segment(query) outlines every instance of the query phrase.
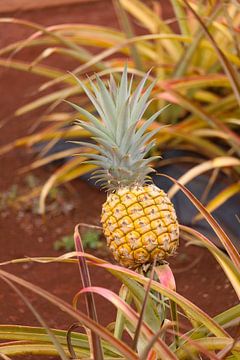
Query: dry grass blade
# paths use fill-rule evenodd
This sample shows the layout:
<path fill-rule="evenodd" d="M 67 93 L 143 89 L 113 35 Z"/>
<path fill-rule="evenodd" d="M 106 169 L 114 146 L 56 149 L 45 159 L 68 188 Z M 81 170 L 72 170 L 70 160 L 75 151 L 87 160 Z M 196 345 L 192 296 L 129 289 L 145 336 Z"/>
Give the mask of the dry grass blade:
<path fill-rule="evenodd" d="M 179 60 L 175 67 L 172 77 L 174 78 L 172 79 L 177 79 L 184 75 L 188 68 L 195 53 L 197 53 L 197 48 L 199 45 L 204 35 L 204 33 L 203 29 L 199 28 L 192 36 L 192 42 L 186 49 L 183 55 Z M 219 6 L 214 9 L 212 13 L 209 17 L 207 21 L 207 24 L 211 24 L 213 21 L 218 15 L 221 10 L 221 6 Z M 175 4 L 173 8 L 176 8 Z"/>
<path fill-rule="evenodd" d="M 172 271 L 169 265 L 167 264 L 163 264 L 165 265 L 156 266 L 155 271 L 159 279 L 161 284 L 174 291 L 176 291 L 176 284 L 174 276 Z M 175 335 L 174 334 L 176 348 L 178 348 L 179 344 L 179 335 L 178 337 L 179 330 L 178 311 L 176 303 L 174 301 L 170 300 L 170 308 L 171 318 L 173 323 L 173 327 Z"/>
<path fill-rule="evenodd" d="M 61 151 L 58 152 L 44 157 L 44 158 L 39 159 L 24 167 L 19 170 L 19 174 L 21 174 L 45 165 L 57 160 L 60 160 L 66 157 L 71 156 L 72 156 L 77 153 L 78 150 L 79 152 L 79 147 L 75 147 L 77 148 L 73 148 Z"/>
<path fill-rule="evenodd" d="M 95 322 L 82 312 L 78 310 L 74 310 L 68 303 L 45 290 L 31 283 L 5 271 L 0 270 L 0 276 L 20 285 L 24 287 L 37 294 L 71 316 L 85 326 L 93 331 L 99 336 L 106 340 L 110 344 L 114 347 L 123 355 L 129 360 L 138 360 L 138 356 L 123 342 L 113 337 L 113 335 L 101 325 Z"/>
<path fill-rule="evenodd" d="M 179 0 L 171 0 L 172 6 L 177 18 L 181 32 L 184 35 L 190 35 L 190 31 L 187 16 L 187 12 L 186 12 L 184 7 Z"/>
<path fill-rule="evenodd" d="M 239 182 L 230 185 L 224 189 L 217 195 L 206 205 L 206 209 L 210 212 L 212 212 L 222 205 L 224 203 L 229 199 L 235 195 L 240 193 L 240 184 Z M 202 214 L 198 214 L 193 220 L 196 221 L 200 221 L 198 220 L 202 219 Z"/>
<path fill-rule="evenodd" d="M 46 65 L 38 65 L 31 69 L 31 73 L 38 75 L 39 75 L 52 79 L 56 79 L 63 75 L 64 73 L 57 69 Z M 17 70 L 28 72 L 30 71 L 29 67 L 29 63 L 23 62 L 25 61 L 15 60 L 11 60 L 0 58 L 0 66 Z M 73 82 L 68 79 L 67 79 L 66 83 L 72 84 Z"/>
<path fill-rule="evenodd" d="M 114 304 L 117 308 L 122 310 L 131 323 L 136 326 L 139 322 L 139 315 L 126 303 L 117 295 L 108 289 L 96 287 L 92 287 L 90 288 L 86 288 L 81 290 L 75 297 L 74 303 L 76 303 L 80 294 L 87 292 L 94 292 L 102 296 L 107 299 Z M 158 338 L 156 342 L 156 349 L 161 357 L 166 358 L 170 360 L 176 360 L 176 358 L 172 351 L 168 347 L 162 340 Z M 147 339 L 154 336 L 154 332 L 152 330 L 145 322 L 142 322 L 142 334 L 144 334 Z"/>
<path fill-rule="evenodd" d="M 192 180 L 203 173 L 213 169 L 219 168 L 240 166 L 240 160 L 236 158 L 232 157 L 218 157 L 216 158 L 202 163 L 192 168 L 183 175 L 178 179 L 178 183 L 185 185 Z M 176 184 L 172 186 L 168 192 L 168 196 L 171 198 L 176 194 L 179 189 L 178 184 Z"/>
<path fill-rule="evenodd" d="M 133 38 L 134 36 L 134 31 L 130 22 L 127 14 L 124 9 L 120 4 L 119 0 L 113 0 L 113 4 L 115 8 L 115 12 L 119 18 L 119 22 L 123 29 L 125 33 L 127 38 Z M 135 63 L 136 68 L 140 70 L 143 70 L 143 68 L 140 54 L 139 53 L 135 44 L 131 44 L 133 45 L 130 45 L 130 49 L 132 57 Z"/>
<path fill-rule="evenodd" d="M 46 182 L 43 186 L 42 189 L 40 196 L 39 205 L 39 210 L 41 214 L 45 214 L 45 202 L 50 190 L 56 185 L 58 185 L 67 181 L 71 180 L 76 177 L 93 170 L 94 166 L 89 164 L 86 164 L 81 167 L 78 165 L 82 164 L 85 159 L 83 158 L 74 158 L 74 159 L 61 166 Z M 73 174 L 71 173 L 76 171 L 78 173 L 71 175 Z"/>
<path fill-rule="evenodd" d="M 0 353 L 0 358 L 4 359 L 5 360 L 13 360 L 11 358 L 6 355 Z"/>
<path fill-rule="evenodd" d="M 80 325 L 82 324 L 78 323 L 74 323 L 68 328 L 66 337 L 67 339 L 67 341 L 68 349 L 72 359 L 77 359 L 77 355 L 76 354 L 72 343 L 72 339 L 71 336 L 73 331 L 78 329 L 80 328 L 84 328 L 86 331 L 87 334 L 87 329 Z M 93 353 L 91 350 L 91 334 L 89 334 L 88 338 L 90 349 L 91 356 Z M 90 333 L 89 330 L 88 332 Z"/>
<path fill-rule="evenodd" d="M 192 359 L 202 359 L 201 355 L 200 354 L 206 355 L 206 359 L 213 360 L 219 360 L 214 351 L 210 351 L 212 350 L 210 346 L 208 347 L 203 346 L 200 341 L 196 341 L 191 339 L 188 335 L 181 333 L 178 334 L 182 341 L 182 342 L 180 346 L 176 351 L 177 356 L 178 360 L 185 359 L 187 360 Z M 167 331 L 171 333 L 171 329 Z M 216 339 L 211 337 L 210 339 Z"/>
<path fill-rule="evenodd" d="M 195 354 L 199 352 L 197 351 L 202 349 L 206 354 L 205 348 L 206 349 L 208 349 L 213 352 L 215 351 L 220 350 L 230 345 L 232 345 L 233 341 L 233 339 L 222 338 L 218 337 L 214 338 L 210 337 L 208 338 L 204 338 L 187 343 L 184 347 L 184 349 L 178 349 L 177 351 L 177 355 L 179 360 L 188 360 L 189 358 L 189 352 L 194 355 Z M 236 351 L 237 355 L 240 351 L 240 342 L 238 341 L 234 346 L 235 347 L 231 350 Z M 220 359 L 213 353 L 212 358 L 213 359 Z M 236 360 L 236 357 L 232 358 Z M 186 350 L 187 348 L 188 352 L 184 350 Z"/>
<path fill-rule="evenodd" d="M 171 324 L 170 322 L 165 324 L 154 334 L 150 340 L 149 338 L 149 342 L 140 356 L 139 360 L 143 360 L 148 359 L 146 360 L 150 359 L 148 357 L 152 350 L 156 341 L 167 331 L 168 327 L 172 326 L 172 322 Z M 178 359 L 178 358 L 174 355 L 174 359 Z M 165 358 L 168 359 L 173 359 L 173 358 Z M 156 357 L 153 357 L 153 359 L 156 359 Z"/>
<path fill-rule="evenodd" d="M 50 257 L 28 258 L 23 258 L 1 263 L 1 266 L 5 265 L 29 262 L 29 261 L 43 263 L 59 262 L 64 263 L 72 263 L 76 264 L 77 260 L 73 258 L 77 256 L 83 256 L 89 259 L 88 265 L 96 266 L 107 270 L 124 283 L 132 290 L 127 279 L 132 279 L 144 285 L 148 284 L 147 279 L 133 271 L 119 266 L 110 264 L 89 254 L 72 252 L 72 253 L 65 254 L 59 257 Z M 179 294 L 161 285 L 157 281 L 152 281 L 152 289 L 167 297 L 175 302 L 194 319 L 198 322 L 202 323 L 208 331 L 218 336 L 225 337 L 229 337 L 228 333 L 213 319 L 212 319 L 204 312 L 188 300 Z M 231 314 L 224 315 L 224 319 L 219 321 L 219 323 L 225 323 L 225 318 L 232 320 L 232 311 Z M 35 292 L 40 293 L 42 289 L 37 288 Z M 46 295 L 44 291 L 42 295 L 47 299 L 48 292 Z M 54 297 L 52 301 L 56 300 L 62 301 L 61 299 Z M 23 280 L 18 278 L 15 280 L 21 282 L 21 281 L 26 282 Z M 31 284 L 27 283 L 25 286 L 29 287 Z M 235 312 L 239 313 L 237 306 Z M 14 275 L 9 274 L 9 276 L 14 277 Z M 80 321 L 79 317 L 76 319 Z M 72 307 L 70 311 L 73 311 Z"/>
<path fill-rule="evenodd" d="M 176 91 L 171 89 L 166 89 L 168 90 L 160 94 L 157 96 L 166 100 L 177 104 L 191 112 L 208 124 L 212 127 L 217 128 L 215 129 L 220 129 L 228 135 L 227 140 L 229 144 L 235 148 L 239 154 L 240 140 L 238 135 L 216 117 L 207 113 L 207 112 L 194 102 L 190 100 L 185 96 Z"/>
<path fill-rule="evenodd" d="M 206 237 L 202 234 L 193 229 L 186 226 L 180 225 L 180 229 L 188 234 L 189 234 L 193 235 L 194 239 L 190 239 L 190 244 L 196 244 L 201 246 L 205 246 L 212 254 L 218 262 L 221 267 L 225 273 L 228 279 L 231 283 L 236 292 L 237 295 L 240 300 L 240 274 L 237 270 L 232 262 L 226 254 L 225 254 L 219 249 Z"/>
<path fill-rule="evenodd" d="M 174 291 L 168 289 L 164 286 L 153 280 L 152 285 L 152 289 L 172 300 L 182 308 L 185 312 L 199 323 L 204 324 L 209 330 L 213 334 L 217 336 L 226 337 L 231 337 L 228 333 L 207 314 L 190 301 Z M 140 275 L 135 272 L 125 268 L 115 265 L 111 265 L 107 263 L 94 263 L 91 265 L 97 266 L 103 268 L 107 270 L 120 280 L 131 290 L 131 284 L 129 284 L 128 279 L 132 279 L 142 284 L 147 285 L 147 280 L 144 276 Z"/>
<path fill-rule="evenodd" d="M 184 186 L 176 180 L 173 178 L 167 175 L 163 174 L 158 174 L 159 176 L 163 176 L 168 178 L 169 179 L 178 186 L 180 187 L 180 188 L 194 205 L 199 210 L 210 225 L 219 238 L 229 255 L 239 272 L 240 272 L 240 256 L 237 250 L 233 244 L 230 239 L 218 223 L 193 194 Z"/>
<path fill-rule="evenodd" d="M 219 359 L 223 360 L 224 359 L 231 353 L 237 343 L 240 343 L 240 326 L 237 330 L 235 337 L 233 340 L 232 344 L 230 344 L 220 351 L 218 354 Z"/>
<path fill-rule="evenodd" d="M 17 287 L 8 279 L 4 277 L 1 278 L 17 293 L 17 294 L 34 315 L 41 325 L 45 328 L 46 332 L 54 345 L 59 355 L 62 360 L 69 360 L 69 359 L 57 338 L 56 337 L 49 328 L 43 319 L 33 306 L 29 301 Z"/>
<path fill-rule="evenodd" d="M 44 34 L 49 36 L 56 40 L 59 43 L 69 48 L 77 51 L 81 51 L 86 54 L 90 54 L 87 51 L 80 47 L 76 44 L 65 37 L 54 31 L 55 27 L 53 26 L 49 27 L 45 27 L 33 22 L 25 20 L 14 18 L 0 18 L 0 23 L 7 23 L 23 25 L 32 29 L 37 30 L 37 31 L 24 41 L 21 41 L 19 47 L 15 49 L 13 55 L 12 53 L 12 57 L 14 55 L 25 47 L 33 40 L 37 38 L 41 35 Z"/>
<path fill-rule="evenodd" d="M 78 258 L 78 262 L 82 283 L 84 288 L 91 287 L 91 281 L 89 272 L 85 257 L 76 257 Z M 96 307 L 94 298 L 93 294 L 88 292 L 86 295 L 86 304 L 87 312 L 88 316 L 96 322 L 98 322 Z M 101 344 L 100 339 L 95 332 L 91 332 L 92 344 L 93 354 L 94 358 L 101 360 L 103 360 L 103 353 Z M 77 252 L 84 252 L 84 251 L 79 230 L 79 226 L 78 224 L 75 228 L 74 237 L 75 247 Z"/>
<path fill-rule="evenodd" d="M 227 75 L 232 85 L 233 90 L 236 98 L 240 106 L 240 85 L 239 74 L 228 60 L 224 54 L 218 46 L 216 42 L 199 15 L 198 15 L 190 5 L 187 0 L 183 0 L 184 3 L 197 20 L 201 26 L 205 34 L 214 48 L 223 67 L 223 68 Z"/>

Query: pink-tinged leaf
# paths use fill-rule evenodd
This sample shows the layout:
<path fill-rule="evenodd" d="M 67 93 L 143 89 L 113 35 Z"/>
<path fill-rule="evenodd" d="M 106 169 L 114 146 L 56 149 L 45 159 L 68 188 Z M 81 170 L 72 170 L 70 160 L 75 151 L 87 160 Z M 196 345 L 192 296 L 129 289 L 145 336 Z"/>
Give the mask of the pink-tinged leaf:
<path fill-rule="evenodd" d="M 205 208 L 201 203 L 186 187 L 170 176 L 163 174 L 158 174 L 159 176 L 163 176 L 169 179 L 173 182 L 180 187 L 180 188 L 194 205 L 199 210 L 210 225 L 224 246 L 230 257 L 238 270 L 239 272 L 240 270 L 240 255 L 228 236 L 227 235 L 218 223 L 213 217 Z"/>
<path fill-rule="evenodd" d="M 161 93 L 157 96 L 160 98 L 175 104 L 179 104 L 179 102 L 174 94 L 169 92 L 170 91 L 166 91 Z"/>
<path fill-rule="evenodd" d="M 228 142 L 235 147 L 237 151 L 239 151 L 240 141 L 240 137 L 220 120 L 214 116 L 209 114 L 204 110 L 195 102 L 189 99 L 185 96 L 173 89 L 169 89 L 167 92 L 161 93 L 156 97 L 162 98 L 168 101 L 175 103 L 189 111 L 190 111 L 208 124 L 214 128 L 220 129 L 228 135 Z"/>
<path fill-rule="evenodd" d="M 176 291 L 176 284 L 174 276 L 172 271 L 169 265 L 168 264 L 164 264 L 155 268 L 155 271 L 158 277 L 161 284 L 167 288 L 171 290 Z M 179 338 L 178 334 L 179 330 L 179 324 L 178 317 L 177 306 L 175 302 L 169 299 L 170 303 L 170 308 L 171 318 L 173 322 L 173 327 L 175 335 L 174 334 L 175 339 L 176 349 L 179 345 Z"/>
<path fill-rule="evenodd" d="M 197 340 L 193 340 L 185 334 L 179 333 L 179 335 L 183 341 L 183 342 L 180 347 L 176 350 L 176 353 L 178 357 L 178 359 L 183 359 L 187 360 L 189 359 L 189 355 L 194 356 L 197 354 L 201 354 L 201 353 L 207 356 L 207 359 L 212 360 L 220 360 L 214 352 L 214 348 L 212 352 L 211 350 L 211 346 L 204 346 L 204 344 L 201 344 L 201 340 L 205 341 L 204 340 L 204 339 Z M 213 341 L 217 338 L 209 337 L 209 341 L 213 340 Z M 224 342 L 224 340 L 228 341 L 231 339 L 227 338 L 222 338 Z"/>
<path fill-rule="evenodd" d="M 161 335 L 162 335 L 166 332 L 168 327 L 172 325 L 171 324 L 169 321 L 168 323 L 166 323 L 150 338 L 148 343 L 147 345 L 140 356 L 139 360 L 144 360 L 150 356 L 150 360 L 152 355 L 154 359 L 155 352 L 153 350 L 154 344 L 157 342 Z"/>
<path fill-rule="evenodd" d="M 147 360 L 157 360 L 157 355 L 155 351 L 153 350 L 151 350 L 148 355 L 147 358 Z"/>
<path fill-rule="evenodd" d="M 216 86 L 217 87 L 230 87 L 230 85 L 228 77 L 224 74 L 209 74 L 205 75 L 192 75 L 184 76 L 178 79 L 168 79 L 161 81 L 158 83 L 161 87 L 162 88 L 166 90 L 173 89 L 179 89 L 181 90 L 186 89 L 190 89 L 202 87 Z"/>
<path fill-rule="evenodd" d="M 229 334 L 218 324 L 205 312 L 199 308 L 194 304 L 190 301 L 178 293 L 163 286 L 158 282 L 152 281 L 151 289 L 156 291 L 168 298 L 172 300 L 177 304 L 185 311 L 195 320 L 200 323 L 206 326 L 211 332 L 217 336 L 229 337 Z M 145 277 L 129 269 L 116 265 L 106 263 L 102 264 L 98 263 L 92 263 L 92 265 L 102 268 L 106 269 L 121 281 L 128 287 L 128 278 L 133 279 L 142 284 L 146 286 L 149 280 Z"/>
<path fill-rule="evenodd" d="M 88 288 L 91 287 L 91 281 L 87 263 L 85 257 L 81 256 L 77 256 L 80 274 L 82 282 L 84 288 Z M 86 301 L 86 305 L 87 311 L 88 316 L 96 322 L 98 322 L 96 307 L 93 294 L 90 292 L 88 292 L 85 297 Z M 91 332 L 92 343 L 93 357 L 100 360 L 103 360 L 103 352 L 100 340 L 96 333 Z M 79 230 L 79 225 L 76 225 L 74 233 L 74 239 L 76 251 L 84 253 L 84 251 Z"/>
<path fill-rule="evenodd" d="M 166 287 L 170 289 L 175 291 L 176 289 L 176 284 L 174 276 L 172 271 L 169 265 L 167 264 L 163 264 L 165 265 L 162 265 L 155 267 L 155 271 L 158 277 L 161 284 Z"/>
<path fill-rule="evenodd" d="M 14 275 L 0 269 L 0 277 L 7 279 L 22 286 L 27 289 L 45 299 L 78 321 L 85 326 L 93 331 L 99 336 L 104 339 L 110 344 L 114 347 L 124 356 L 129 360 L 139 360 L 137 354 L 127 345 L 123 342 L 116 338 L 104 327 L 97 323 L 91 319 L 84 313 L 78 310 L 74 310 L 72 306 L 60 298 L 41 288 L 33 284 Z"/>
<path fill-rule="evenodd" d="M 222 156 L 206 161 L 205 161 L 193 167 L 182 175 L 177 181 L 183 185 L 185 185 L 189 182 L 194 179 L 198 176 L 210 170 L 214 169 L 218 169 L 232 167 L 236 167 L 240 166 L 240 161 L 239 159 L 235 157 L 226 156 Z M 179 189 L 178 185 L 176 184 L 170 188 L 168 192 L 168 196 L 171 198 L 176 194 Z"/>
<path fill-rule="evenodd" d="M 76 263 L 79 261 L 78 260 L 74 258 L 82 256 L 89 260 L 91 260 L 91 264 L 95 263 L 94 262 L 103 264 L 108 262 L 89 254 L 82 252 L 78 252 L 74 251 L 62 255 L 58 257 L 27 257 L 16 259 L 11 260 L 3 262 L 0 263 L 0 267 L 1 266 L 12 264 L 17 264 L 29 262 L 35 262 L 44 264 L 48 263 L 57 262 L 64 263 L 62 262 L 71 263 Z"/>
<path fill-rule="evenodd" d="M 38 321 L 43 327 L 51 340 L 57 351 L 59 356 L 62 360 L 68 360 L 68 357 L 65 352 L 61 344 L 57 338 L 52 332 L 42 317 L 25 296 L 13 283 L 12 281 L 3 277 L 3 280 L 15 291 L 18 296 L 24 303 L 33 314 Z M 0 355 L 1 357 L 1 353 L 0 351 Z"/>
<path fill-rule="evenodd" d="M 49 257 L 29 258 L 25 259 L 18 259 L 1 263 L 1 265 L 7 265 L 13 263 L 22 263 L 32 261 L 43 263 L 59 262 L 76 263 L 77 259 L 71 259 L 71 257 L 84 256 L 89 259 L 88 262 L 89 265 L 105 269 L 121 281 L 128 287 L 128 279 L 132 279 L 146 286 L 148 282 L 148 279 L 132 270 L 124 268 L 118 265 L 114 265 L 86 253 L 73 252 L 70 256 L 66 254 L 57 258 Z M 209 331 L 217 336 L 224 337 L 229 337 L 228 333 L 213 319 L 207 314 L 190 301 L 179 294 L 161 285 L 159 282 L 153 281 L 151 287 L 152 289 L 174 301 L 177 304 L 195 320 L 199 323 L 202 323 Z M 19 278 L 15 278 L 14 275 L 0 271 L 0 275 L 6 274 L 14 278 L 16 282 L 21 283 L 23 282 L 25 287 L 35 286 Z M 42 289 L 34 287 L 33 291 L 40 294 L 43 298 L 48 298 L 51 294 L 47 293 Z M 57 306 L 61 306 L 61 299 L 54 297 L 50 300 L 55 303 L 55 298 Z M 70 307 L 73 318 L 74 316 L 74 308 Z M 90 328 L 89 323 L 84 324 Z M 78 316 L 77 320 L 81 321 Z"/>
<path fill-rule="evenodd" d="M 231 283 L 236 292 L 237 295 L 240 300 L 240 276 L 239 271 L 238 271 L 229 257 L 218 248 L 205 236 L 194 229 L 191 228 L 186 226 L 180 225 L 180 229 L 189 234 L 190 234 L 199 241 L 200 241 L 202 246 L 203 244 L 212 254 L 218 262 L 221 267 L 225 273 L 228 279 Z M 194 244 L 194 239 L 193 242 Z"/>
<path fill-rule="evenodd" d="M 219 60 L 226 74 L 227 75 L 232 86 L 233 91 L 237 100 L 240 106 L 240 84 L 239 75 L 231 63 L 226 57 L 225 55 L 219 47 L 212 35 L 208 30 L 206 26 L 200 16 L 196 13 L 187 0 L 183 0 L 184 3 L 197 20 L 201 26 L 202 29 L 212 45 L 215 50 Z"/>
<path fill-rule="evenodd" d="M 74 301 L 74 305 L 77 302 L 79 295 L 85 293 L 89 292 L 93 292 L 98 294 L 102 296 L 116 306 L 117 309 L 121 309 L 126 316 L 132 324 L 136 327 L 138 323 L 139 319 L 139 315 L 126 303 L 117 295 L 113 292 L 107 289 L 98 287 L 91 287 L 83 289 L 76 295 Z M 156 340 L 156 344 L 155 348 L 158 352 L 160 356 L 166 359 L 173 360 L 178 360 L 174 354 L 164 342 L 159 338 Z M 151 329 L 146 323 L 142 322 L 142 329 L 141 327 L 142 332 L 146 337 L 148 339 L 154 336 L 154 333 Z"/>
<path fill-rule="evenodd" d="M 68 349 L 72 359 L 77 359 L 77 356 L 75 352 L 74 348 L 72 344 L 72 332 L 75 330 L 79 330 L 82 328 L 85 330 L 89 345 L 90 355 L 90 357 L 94 358 L 94 354 L 92 344 L 92 338 L 91 331 L 87 328 L 78 323 L 74 323 L 68 328 L 66 336 L 67 343 Z"/>
<path fill-rule="evenodd" d="M 185 354 L 184 350 L 182 351 L 181 352 L 180 348 L 177 354 L 181 360 L 187 360 L 189 359 L 188 355 L 190 354 L 188 353 L 195 354 L 201 352 L 207 355 L 210 360 L 219 360 L 220 358 L 216 355 L 215 355 L 214 351 L 220 350 L 233 344 L 233 339 L 226 338 L 212 337 L 206 337 L 208 338 L 204 338 L 196 340 L 191 343 L 190 345 L 190 342 L 184 347 L 188 350 Z M 240 343 L 238 340 L 233 347 L 232 352 L 238 355 L 240 352 Z M 240 358 L 232 357 L 224 358 L 229 360 L 232 359 L 237 360 Z"/>
<path fill-rule="evenodd" d="M 210 201 L 208 203 L 206 206 L 206 208 L 209 212 L 213 212 L 215 210 L 219 207 L 230 198 L 235 195 L 240 193 L 240 182 L 236 182 L 226 187 L 219 193 Z M 194 219 L 194 221 L 198 221 L 203 218 L 201 214 L 198 214 Z"/>

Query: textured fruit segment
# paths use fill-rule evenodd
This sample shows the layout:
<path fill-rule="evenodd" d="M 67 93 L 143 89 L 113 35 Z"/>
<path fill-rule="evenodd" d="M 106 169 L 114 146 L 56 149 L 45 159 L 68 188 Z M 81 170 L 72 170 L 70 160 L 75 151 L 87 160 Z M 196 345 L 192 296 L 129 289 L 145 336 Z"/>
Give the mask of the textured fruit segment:
<path fill-rule="evenodd" d="M 151 227 L 156 235 L 158 236 L 166 232 L 167 232 L 167 227 L 165 225 L 164 221 L 160 218 L 157 219 L 151 222 Z"/>
<path fill-rule="evenodd" d="M 144 208 L 152 205 L 155 205 L 155 199 L 151 197 L 148 193 L 144 193 L 137 196 L 138 201 L 140 204 L 144 204 Z"/>
<path fill-rule="evenodd" d="M 136 193 L 128 193 L 122 196 L 121 197 L 121 201 L 126 207 L 130 207 L 128 206 L 138 203 L 137 198 L 135 194 Z"/>
<path fill-rule="evenodd" d="M 107 220 L 105 224 L 104 223 L 104 228 L 105 228 L 110 232 L 112 233 L 118 226 L 117 221 L 114 216 L 110 216 Z"/>
<path fill-rule="evenodd" d="M 131 217 L 127 216 L 125 216 L 119 220 L 118 223 L 119 228 L 125 233 L 123 234 L 126 234 L 134 229 L 134 225 L 132 221 Z"/>
<path fill-rule="evenodd" d="M 126 235 L 126 239 L 124 239 L 130 246 L 132 250 L 134 250 L 143 246 L 142 241 L 140 233 L 136 231 L 131 231 Z"/>
<path fill-rule="evenodd" d="M 134 252 L 134 258 L 137 263 L 142 264 L 148 262 L 148 261 L 150 257 L 150 255 L 147 250 L 143 247 L 141 248 L 140 248 L 135 251 Z"/>
<path fill-rule="evenodd" d="M 124 205 L 120 203 L 119 203 L 114 207 L 113 211 L 113 215 L 117 221 L 123 217 L 128 215 L 128 214 Z"/>
<path fill-rule="evenodd" d="M 116 229 L 113 233 L 111 239 L 116 245 L 117 246 L 119 246 L 125 243 L 124 233 L 120 229 Z"/>
<path fill-rule="evenodd" d="M 151 221 L 159 218 L 159 209 L 157 205 L 152 205 L 154 206 L 149 206 L 144 209 L 144 212 L 147 218 Z"/>
<path fill-rule="evenodd" d="M 153 185 L 147 185 L 145 186 L 138 186 L 121 188 L 114 193 L 109 195 L 103 207 L 102 218 L 102 222 L 105 235 L 110 248 L 116 260 L 121 264 L 128 267 L 133 268 L 146 263 L 151 262 L 155 259 L 160 260 L 174 253 L 178 245 L 179 237 L 179 227 L 173 205 L 164 192 Z"/>
<path fill-rule="evenodd" d="M 149 252 L 150 252 L 158 246 L 158 240 L 156 234 L 155 235 L 153 231 L 146 232 L 148 233 L 143 234 L 142 239 L 142 243 L 144 248 Z"/>
<path fill-rule="evenodd" d="M 171 241 L 175 241 L 179 239 L 179 227 L 175 222 L 173 225 L 172 223 L 169 227 L 168 225 L 168 232 L 170 236 Z"/>
<path fill-rule="evenodd" d="M 141 235 L 151 230 L 150 222 L 146 216 L 144 216 L 134 221 L 134 227 Z"/>
<path fill-rule="evenodd" d="M 127 208 L 127 211 L 129 215 L 133 221 L 145 215 L 144 211 L 142 207 L 139 203 L 136 203 L 132 205 Z"/>
<path fill-rule="evenodd" d="M 111 193 L 109 196 L 108 194 L 109 200 L 106 204 L 106 201 L 105 204 L 102 206 L 105 207 L 110 208 L 112 210 L 119 202 L 120 204 L 120 197 L 114 193 Z"/>
<path fill-rule="evenodd" d="M 151 256 L 152 261 L 156 260 L 154 259 L 160 260 L 165 258 L 166 256 L 166 254 L 164 250 L 160 248 L 157 248 L 153 250 L 150 255 L 151 255 Z"/>

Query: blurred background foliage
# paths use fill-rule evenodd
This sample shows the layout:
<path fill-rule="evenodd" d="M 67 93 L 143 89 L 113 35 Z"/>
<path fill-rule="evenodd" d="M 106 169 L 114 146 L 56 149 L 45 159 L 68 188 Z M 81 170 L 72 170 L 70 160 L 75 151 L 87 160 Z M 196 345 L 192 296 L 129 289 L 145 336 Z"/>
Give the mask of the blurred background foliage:
<path fill-rule="evenodd" d="M 204 201 L 208 209 L 213 211 L 227 200 L 238 193 L 240 189 L 239 177 L 240 165 L 239 157 L 240 149 L 240 139 L 238 133 L 240 122 L 240 81 L 239 77 L 240 59 L 239 31 L 240 17 L 240 4 L 236 1 L 200 1 L 168 0 L 172 8 L 173 17 L 165 19 L 160 2 L 155 1 L 148 3 L 138 0 L 113 0 L 121 30 L 102 26 L 72 23 L 43 27 L 38 24 L 15 18 L 0 18 L 1 23 L 16 24 L 32 29 L 32 35 L 20 41 L 8 45 L 0 49 L 0 66 L 11 68 L 43 76 L 46 80 L 38 89 L 38 98 L 16 110 L 15 116 L 30 117 L 33 110 L 42 109 L 42 116 L 37 119 L 33 134 L 18 139 L 0 148 L 0 155 L 15 148 L 24 146 L 37 148 L 37 158 L 22 170 L 27 172 L 61 159 L 60 165 L 43 186 L 37 186 L 23 198 L 24 200 L 40 195 L 40 212 L 44 213 L 46 199 L 51 189 L 92 171 L 94 166 L 84 163 L 84 156 L 72 156 L 77 153 L 83 153 L 87 147 L 69 144 L 68 140 L 88 139 L 89 133 L 72 123 L 80 115 L 62 101 L 68 98 L 90 111 L 94 108 L 85 96 L 72 75 L 59 67 L 62 61 L 56 62 L 56 67 L 46 65 L 48 58 L 55 56 L 77 60 L 78 64 L 71 72 L 83 80 L 87 86 L 97 73 L 107 81 L 109 73 L 113 73 L 117 80 L 126 61 L 136 83 L 151 68 L 150 81 L 157 81 L 151 94 L 153 101 L 145 114 L 146 118 L 167 104 L 171 104 L 151 126 L 157 128 L 155 153 L 160 155 L 169 150 L 176 150 L 180 153 L 155 164 L 156 168 L 177 163 L 187 163 L 191 165 L 180 181 L 185 184 L 201 174 L 210 171 L 207 189 L 203 195 L 207 200 L 207 194 L 215 185 L 220 171 L 228 177 L 228 185 L 210 201 Z M 23 48 L 39 47 L 39 55 L 27 62 L 20 60 L 18 55 Z M 169 195 L 173 196 L 177 190 L 172 188 Z"/>

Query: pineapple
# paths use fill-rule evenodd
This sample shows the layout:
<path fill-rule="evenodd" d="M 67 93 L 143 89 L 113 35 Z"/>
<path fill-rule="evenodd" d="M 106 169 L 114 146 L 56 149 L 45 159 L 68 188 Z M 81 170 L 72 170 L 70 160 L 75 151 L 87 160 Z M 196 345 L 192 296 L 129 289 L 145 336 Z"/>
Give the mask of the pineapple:
<path fill-rule="evenodd" d="M 179 227 L 173 205 L 164 191 L 155 186 L 151 181 L 149 174 L 154 171 L 149 164 L 157 157 L 145 157 L 155 144 L 152 138 L 156 131 L 146 131 L 149 126 L 157 118 L 161 111 L 157 112 L 139 126 L 139 122 L 149 104 L 148 98 L 153 88 L 154 82 L 143 92 L 148 75 L 147 73 L 135 90 L 131 92 L 133 76 L 129 83 L 126 65 L 118 86 L 111 74 L 108 86 L 96 75 L 96 84 L 90 81 L 92 92 L 79 80 L 77 80 L 91 101 L 100 116 L 101 120 L 81 107 L 71 103 L 76 110 L 89 120 L 77 120 L 77 124 L 91 133 L 94 143 L 87 143 L 87 146 L 92 149 L 92 153 L 83 153 L 89 158 L 89 162 L 99 167 L 92 176 L 108 191 L 106 201 L 103 205 L 101 219 L 104 235 L 116 261 L 122 265 L 133 269 L 157 261 L 163 260 L 170 255 L 174 254 L 179 242 Z"/>

